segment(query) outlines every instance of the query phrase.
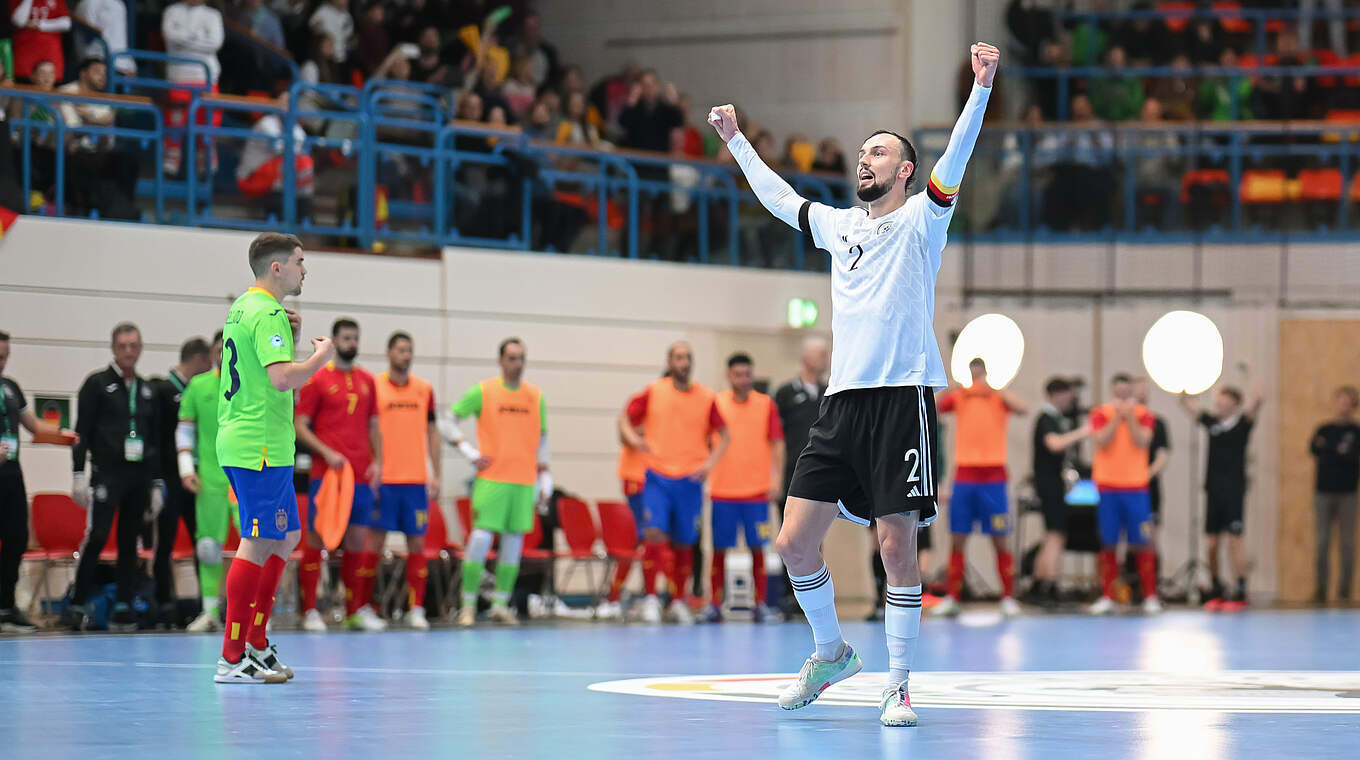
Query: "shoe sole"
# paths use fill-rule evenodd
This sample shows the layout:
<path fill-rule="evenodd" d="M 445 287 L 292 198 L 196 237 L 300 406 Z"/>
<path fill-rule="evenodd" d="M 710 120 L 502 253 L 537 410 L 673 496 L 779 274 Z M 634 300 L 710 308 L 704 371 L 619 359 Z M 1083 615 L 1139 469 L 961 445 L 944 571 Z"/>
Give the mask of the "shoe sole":
<path fill-rule="evenodd" d="M 214 676 L 214 682 L 221 684 L 236 684 L 255 685 L 278 684 L 287 683 L 289 676 L 281 676 L 277 678 L 273 678 L 260 680 L 252 679 L 241 679 L 226 677 Z"/>
<path fill-rule="evenodd" d="M 826 689 L 833 685 L 849 678 L 859 673 L 862 669 L 862 662 L 856 654 L 855 663 L 853 669 L 848 669 L 829 681 L 814 694 L 803 702 L 788 706 L 780 704 L 780 708 L 789 711 L 800 709 L 809 705 L 816 701 Z"/>
<path fill-rule="evenodd" d="M 26 626 L 10 623 L 0 624 L 0 632 L 11 633 L 33 633 L 38 630 L 36 626 Z"/>
<path fill-rule="evenodd" d="M 897 722 L 898 721 L 889 721 L 881 718 L 880 721 L 883 726 L 888 727 L 911 727 L 916 726 L 918 722 L 918 718 L 913 718 L 909 720 Z"/>

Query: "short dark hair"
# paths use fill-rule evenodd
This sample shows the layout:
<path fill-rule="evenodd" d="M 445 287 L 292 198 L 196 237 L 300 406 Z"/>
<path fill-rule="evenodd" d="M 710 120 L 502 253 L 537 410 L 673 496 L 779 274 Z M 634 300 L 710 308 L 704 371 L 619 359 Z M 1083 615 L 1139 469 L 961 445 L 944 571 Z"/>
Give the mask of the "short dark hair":
<path fill-rule="evenodd" d="M 511 345 L 519 345 L 523 347 L 523 341 L 517 337 L 505 338 L 499 345 L 498 350 L 498 358 L 504 358 L 507 348 Z"/>
<path fill-rule="evenodd" d="M 727 366 L 729 369 L 737 365 L 743 364 L 748 365 L 753 365 L 753 361 L 749 355 L 743 352 L 738 352 L 731 355 L 727 361 Z"/>
<path fill-rule="evenodd" d="M 10 334 L 4 331 L 0 331 L 0 342 L 8 342 L 10 339 Z"/>
<path fill-rule="evenodd" d="M 180 353 L 180 362 L 183 363 L 188 361 L 195 357 L 202 356 L 207 356 L 210 352 L 210 345 L 201 337 L 195 337 L 186 341 L 182 346 Z"/>
<path fill-rule="evenodd" d="M 1345 385 L 1337 388 L 1333 395 L 1343 395 L 1347 397 L 1352 407 L 1360 407 L 1360 391 L 1355 386 Z M 0 333 L 0 341 L 7 340 L 8 336 L 4 333 Z"/>
<path fill-rule="evenodd" d="M 295 249 L 303 247 L 301 242 L 295 235 L 271 232 L 259 234 L 252 242 L 249 249 L 249 262 L 253 273 L 258 277 L 262 276 L 269 271 L 271 264 L 275 261 L 286 261 Z"/>
<path fill-rule="evenodd" d="M 79 62 L 78 73 L 84 73 L 89 68 L 94 65 L 106 65 L 106 61 L 102 58 L 96 57 L 86 57 Z"/>
<path fill-rule="evenodd" d="M 351 328 L 357 331 L 359 327 L 358 323 L 353 319 L 346 317 L 340 317 L 333 322 L 332 329 L 332 338 L 337 337 L 341 330 Z"/>
<path fill-rule="evenodd" d="M 1129 374 L 1124 372 L 1119 372 L 1112 376 L 1111 380 L 1111 384 L 1120 383 L 1131 383 L 1133 380 Z"/>
<path fill-rule="evenodd" d="M 885 134 L 890 135 L 898 139 L 901 143 L 900 150 L 903 160 L 910 161 L 913 165 L 912 173 L 908 177 L 904 186 L 910 188 L 914 181 L 917 171 L 917 154 L 914 147 L 908 139 L 902 135 L 891 130 L 881 129 L 868 136 L 871 138 L 880 134 Z"/>
<path fill-rule="evenodd" d="M 980 357 L 975 357 L 970 360 L 969 365 L 970 370 L 974 368 L 975 366 L 979 366 L 985 369 L 985 361 Z"/>
<path fill-rule="evenodd" d="M 403 331 L 397 331 L 392 333 L 387 342 L 387 349 L 390 350 L 395 346 L 398 341 L 404 340 L 413 344 L 413 339 L 409 334 Z"/>
<path fill-rule="evenodd" d="M 1231 386 L 1224 386 L 1220 388 L 1218 392 L 1233 399 L 1234 403 L 1241 404 L 1243 399 L 1243 394 L 1238 388 Z"/>
<path fill-rule="evenodd" d="M 140 330 L 136 325 L 130 322 L 121 322 L 116 325 L 111 332 L 111 343 L 116 341 L 119 335 L 133 332 L 137 333 L 140 339 Z"/>
<path fill-rule="evenodd" d="M 220 329 L 215 333 L 211 342 L 213 344 L 217 343 L 222 342 L 224 335 L 224 331 Z"/>
<path fill-rule="evenodd" d="M 1045 386 L 1045 394 L 1050 395 L 1072 390 L 1072 384 L 1067 380 L 1060 377 L 1053 377 L 1048 380 Z"/>

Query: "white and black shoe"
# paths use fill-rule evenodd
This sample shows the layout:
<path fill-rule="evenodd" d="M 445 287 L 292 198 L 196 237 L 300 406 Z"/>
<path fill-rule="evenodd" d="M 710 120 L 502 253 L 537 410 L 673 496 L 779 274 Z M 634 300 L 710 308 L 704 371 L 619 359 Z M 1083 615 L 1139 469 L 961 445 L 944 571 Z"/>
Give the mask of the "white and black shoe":
<path fill-rule="evenodd" d="M 254 656 L 249 647 L 238 663 L 232 663 L 223 658 L 219 658 L 217 665 L 217 671 L 214 679 L 215 683 L 258 684 L 275 684 L 284 683 L 288 680 L 288 676 L 281 672 L 269 669 Z"/>
<path fill-rule="evenodd" d="M 0 632 L 13 633 L 31 633 L 37 631 L 37 626 L 30 621 L 18 608 L 0 609 Z"/>
<path fill-rule="evenodd" d="M 281 673 L 288 679 L 294 678 L 294 673 L 292 668 L 281 662 L 277 655 L 276 646 L 271 642 L 264 650 L 257 649 L 248 643 L 246 649 L 247 654 L 253 657 L 268 669 Z"/>

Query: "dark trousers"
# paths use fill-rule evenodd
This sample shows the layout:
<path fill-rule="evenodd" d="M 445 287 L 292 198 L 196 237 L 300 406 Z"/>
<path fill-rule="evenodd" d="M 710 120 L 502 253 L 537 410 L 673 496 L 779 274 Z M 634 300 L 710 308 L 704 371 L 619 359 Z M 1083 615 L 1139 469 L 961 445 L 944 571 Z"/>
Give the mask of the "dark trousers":
<path fill-rule="evenodd" d="M 13 608 L 15 604 L 15 588 L 18 580 L 20 565 L 28 543 L 28 505 L 22 471 L 16 461 L 0 465 L 0 610 Z"/>
<path fill-rule="evenodd" d="M 164 507 L 156 521 L 155 546 L 153 565 L 153 573 L 157 603 L 163 604 L 175 600 L 172 557 L 179 521 L 183 519 L 190 537 L 196 535 L 196 518 L 193 497 L 177 480 L 166 480 L 166 497 Z"/>
<path fill-rule="evenodd" d="M 86 534 L 81 546 L 72 599 L 72 604 L 84 604 L 93 582 L 100 554 L 108 539 L 114 518 L 118 514 L 117 549 L 117 601 L 130 603 L 133 599 L 137 565 L 137 540 L 145 521 L 151 486 L 149 471 L 141 465 L 124 465 L 110 468 L 96 468 L 90 480 L 92 498 L 87 517 Z"/>

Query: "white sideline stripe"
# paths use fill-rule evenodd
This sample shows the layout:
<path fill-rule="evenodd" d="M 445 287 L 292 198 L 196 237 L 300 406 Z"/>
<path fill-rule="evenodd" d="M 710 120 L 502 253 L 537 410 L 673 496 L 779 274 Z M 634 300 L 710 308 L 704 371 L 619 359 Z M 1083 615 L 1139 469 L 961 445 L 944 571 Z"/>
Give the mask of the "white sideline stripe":
<path fill-rule="evenodd" d="M 426 668 L 336 667 L 293 666 L 294 670 L 300 672 L 337 673 L 375 673 L 386 674 L 498 676 L 561 677 L 658 677 L 653 674 L 637 673 L 615 673 L 592 671 L 473 670 Z M 10 659 L 0 661 L 0 666 L 32 665 L 82 667 L 127 667 L 127 661 L 101 661 Z M 164 663 L 139 661 L 132 663 L 135 667 L 177 669 L 215 669 L 216 663 Z"/>

